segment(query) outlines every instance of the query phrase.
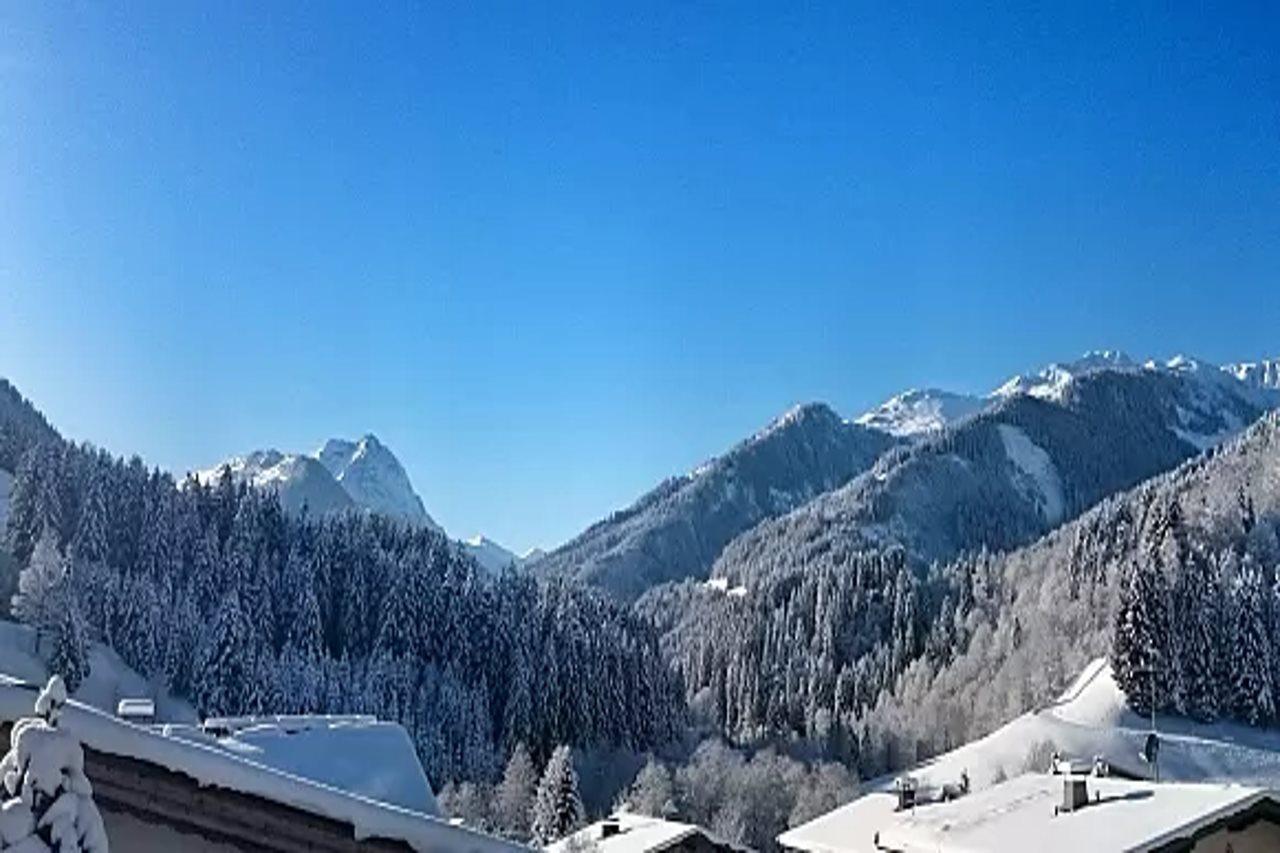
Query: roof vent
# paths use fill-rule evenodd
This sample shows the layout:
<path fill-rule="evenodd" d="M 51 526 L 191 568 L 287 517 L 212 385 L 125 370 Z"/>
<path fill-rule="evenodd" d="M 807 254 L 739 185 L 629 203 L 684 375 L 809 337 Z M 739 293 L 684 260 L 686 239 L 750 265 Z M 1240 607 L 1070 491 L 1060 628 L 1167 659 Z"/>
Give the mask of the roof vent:
<path fill-rule="evenodd" d="M 1063 801 L 1060 811 L 1068 813 L 1076 811 L 1088 804 L 1087 777 L 1080 777 L 1070 776 L 1064 778 Z"/>

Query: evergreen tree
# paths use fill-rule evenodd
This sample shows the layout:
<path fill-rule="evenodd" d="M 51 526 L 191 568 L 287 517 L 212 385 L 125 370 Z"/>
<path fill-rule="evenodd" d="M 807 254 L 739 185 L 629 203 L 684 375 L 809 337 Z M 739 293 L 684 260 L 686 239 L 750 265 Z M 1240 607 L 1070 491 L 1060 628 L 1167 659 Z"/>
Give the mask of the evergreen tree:
<path fill-rule="evenodd" d="M 571 749 L 566 745 L 561 745 L 555 749 L 547 763 L 536 793 L 531 816 L 531 829 L 534 840 L 544 846 L 565 837 L 581 825 L 584 815 L 583 805 L 579 794 L 577 774 L 573 766 Z"/>
<path fill-rule="evenodd" d="M 1273 688 L 1271 681 L 1271 650 L 1267 635 L 1264 589 L 1260 573 L 1255 567 L 1247 565 L 1242 568 L 1233 596 L 1230 699 L 1232 708 L 1237 717 L 1253 725 L 1271 721 L 1275 715 Z"/>
<path fill-rule="evenodd" d="M 47 527 L 32 552 L 29 564 L 19 575 L 18 591 L 12 601 L 13 614 L 20 620 L 34 627 L 41 633 L 51 633 L 56 629 L 62 611 L 67 603 L 68 572 L 66 560 L 60 552 L 56 540 L 56 534 Z"/>
<path fill-rule="evenodd" d="M 257 668 L 251 627 L 241 606 L 238 593 L 233 589 L 224 598 L 209 632 L 200 647 L 193 686 L 193 697 L 200 711 L 207 715 L 243 713 L 249 705 L 254 686 L 252 682 L 257 673 Z"/>
<path fill-rule="evenodd" d="M 1159 561 L 1144 559 L 1130 563 L 1122 582 L 1120 605 L 1116 615 L 1111 660 L 1116 683 L 1125 693 L 1131 705 L 1141 713 L 1150 712 L 1153 696 L 1157 710 L 1164 706 L 1168 698 L 1165 688 L 1170 663 L 1166 589 L 1163 572 Z"/>
<path fill-rule="evenodd" d="M 55 631 L 53 648 L 48 664 L 49 672 L 61 676 L 68 690 L 74 692 L 89 674 L 89 662 L 87 645 L 83 623 L 78 608 L 72 604 L 62 609 Z"/>
<path fill-rule="evenodd" d="M 1180 706 L 1183 712 L 1204 722 L 1211 722 L 1217 718 L 1220 707 L 1220 686 L 1218 682 L 1223 618 L 1220 607 L 1221 592 L 1215 567 L 1202 548 L 1194 548 L 1179 577 L 1175 590 L 1175 611 L 1178 622 L 1175 633 L 1179 652 L 1175 663 L 1179 672 Z"/>
<path fill-rule="evenodd" d="M 494 811 L 499 828 L 508 837 L 519 840 L 527 840 L 530 835 L 530 817 L 539 781 L 537 771 L 526 747 L 521 743 L 516 745 L 507 764 L 503 776 L 494 793 Z"/>

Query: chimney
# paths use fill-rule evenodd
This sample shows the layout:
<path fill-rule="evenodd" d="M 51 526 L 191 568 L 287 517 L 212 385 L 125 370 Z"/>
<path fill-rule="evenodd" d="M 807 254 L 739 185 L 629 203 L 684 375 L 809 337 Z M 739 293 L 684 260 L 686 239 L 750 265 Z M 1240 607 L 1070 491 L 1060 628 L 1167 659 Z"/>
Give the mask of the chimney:
<path fill-rule="evenodd" d="M 897 810 L 900 811 L 912 809 L 916 806 L 917 783 L 916 778 L 909 776 L 899 777 L 895 780 L 895 787 L 898 799 Z"/>
<path fill-rule="evenodd" d="M 600 839 L 603 840 L 618 836 L 621 832 L 621 827 L 619 821 L 612 819 L 607 819 L 601 823 L 600 830 Z"/>
<path fill-rule="evenodd" d="M 1077 777 L 1067 776 L 1064 780 L 1062 812 L 1074 812 L 1088 804 L 1087 777 Z"/>

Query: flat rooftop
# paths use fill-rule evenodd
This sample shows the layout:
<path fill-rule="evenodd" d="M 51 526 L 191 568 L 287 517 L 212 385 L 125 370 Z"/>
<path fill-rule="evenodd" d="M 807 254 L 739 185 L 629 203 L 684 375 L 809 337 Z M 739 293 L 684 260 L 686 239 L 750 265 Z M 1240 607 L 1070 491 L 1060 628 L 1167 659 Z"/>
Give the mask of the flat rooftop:
<path fill-rule="evenodd" d="M 778 837 L 783 847 L 826 853 L 875 853 L 882 850 L 921 853 L 1019 850 L 1034 842 L 1036 853 L 1077 853 L 1082 850 L 1144 850 L 1186 836 L 1265 801 L 1280 805 L 1280 797 L 1265 789 L 1223 784 L 1157 783 L 1085 776 L 1088 787 L 1089 804 L 1074 812 L 1055 813 L 1055 807 L 1062 805 L 1064 776 L 1027 774 L 949 802 L 929 803 L 908 811 L 896 812 L 896 794 L 877 791 Z"/>

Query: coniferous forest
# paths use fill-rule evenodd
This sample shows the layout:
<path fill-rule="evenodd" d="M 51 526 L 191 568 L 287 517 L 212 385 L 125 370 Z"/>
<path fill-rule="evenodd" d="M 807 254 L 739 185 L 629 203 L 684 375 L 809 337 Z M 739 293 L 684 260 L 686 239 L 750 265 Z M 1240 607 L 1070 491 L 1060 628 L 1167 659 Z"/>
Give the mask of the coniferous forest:
<path fill-rule="evenodd" d="M 444 535 L 364 514 L 291 519 L 272 494 L 233 484 L 229 476 L 208 488 L 191 479 L 178 485 L 166 474 L 43 434 L 10 441 L 8 451 L 17 461 L 7 536 L 9 548 L 23 570 L 13 600 L 14 615 L 40 628 L 53 645 L 53 665 L 75 682 L 86 666 L 86 641 L 97 638 L 114 648 L 128 665 L 191 701 L 202 715 L 316 712 L 365 712 L 402 722 L 416 742 L 431 779 L 487 779 L 497 774 L 518 742 L 543 760 L 560 744 L 617 744 L 640 750 L 669 741 L 682 725 L 684 706 L 677 684 L 659 656 L 656 637 L 648 627 L 589 587 L 508 573 L 489 578 Z"/>
<path fill-rule="evenodd" d="M 715 827 L 724 837 L 767 848 L 779 830 L 852 796 L 858 780 L 893 771 L 971 740 L 1054 695 L 1089 659 L 1106 654 L 1134 710 L 1176 712 L 1203 721 L 1228 718 L 1259 726 L 1275 722 L 1280 694 L 1280 492 L 1273 475 L 1280 423 L 1272 414 L 1233 441 L 1098 506 L 1031 545 L 1002 553 L 985 549 L 924 567 L 896 544 L 819 547 L 803 567 L 751 573 L 739 589 L 689 580 L 655 586 L 628 609 L 589 585 L 561 575 L 512 570 L 491 575 L 443 534 L 366 513 L 290 516 L 272 493 L 237 484 L 229 474 L 202 485 L 63 439 L 8 387 L 0 425 L 0 463 L 15 468 L 5 546 L 17 566 L 4 573 L 13 616 L 39 628 L 51 667 L 74 684 L 86 674 L 88 643 L 104 642 L 140 673 L 189 701 L 203 715 L 363 711 L 403 723 L 448 808 L 476 825 L 519 838 L 552 834 L 619 801 Z"/>

